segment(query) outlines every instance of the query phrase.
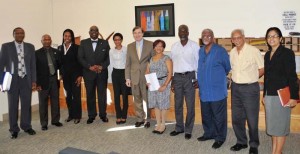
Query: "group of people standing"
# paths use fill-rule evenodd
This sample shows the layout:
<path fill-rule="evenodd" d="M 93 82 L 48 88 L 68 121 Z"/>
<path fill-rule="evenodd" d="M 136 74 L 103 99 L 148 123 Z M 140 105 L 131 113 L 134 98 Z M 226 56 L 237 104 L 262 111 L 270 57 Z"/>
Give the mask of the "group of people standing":
<path fill-rule="evenodd" d="M 41 40 L 43 47 L 35 52 L 34 46 L 23 41 L 25 34 L 24 30 L 19 27 L 14 29 L 13 34 L 15 41 L 3 44 L 0 55 L 0 74 L 6 71 L 12 74 L 11 88 L 8 92 L 10 130 L 12 139 L 17 138 L 20 129 L 17 123 L 19 97 L 21 101 L 21 128 L 30 135 L 34 135 L 35 131 L 31 128 L 31 90 L 38 90 L 40 121 L 42 130 L 48 130 L 48 98 L 50 98 L 51 110 L 51 124 L 58 127 L 62 126 L 60 119 L 59 102 L 58 98 L 59 90 L 58 74 L 62 75 L 69 115 L 65 121 L 69 122 L 74 120 L 75 125 L 79 123 L 82 116 L 80 88 L 82 77 L 86 88 L 88 113 L 87 124 L 91 124 L 98 115 L 103 122 L 108 122 L 106 110 L 108 69 L 109 64 L 113 67 L 112 78 L 116 116 L 116 124 L 126 124 L 128 105 L 128 96 L 131 89 L 133 94 L 136 117 L 135 127 L 142 127 L 149 128 L 150 109 L 154 108 L 157 123 L 152 132 L 156 134 L 163 134 L 166 129 L 166 113 L 170 106 L 170 91 L 174 92 L 176 126 L 175 130 L 170 132 L 170 136 L 176 136 L 183 133 L 186 140 L 191 139 L 195 118 L 195 89 L 199 88 L 202 121 L 204 134 L 196 140 L 200 141 L 215 140 L 211 148 L 220 148 L 226 140 L 227 132 L 227 76 L 231 70 L 231 92 L 232 124 L 237 141 L 229 150 L 238 151 L 248 147 L 248 141 L 246 133 L 246 121 L 249 131 L 249 153 L 258 153 L 259 140 L 258 131 L 258 125 L 260 102 L 260 92 L 258 80 L 264 74 L 264 102 L 266 113 L 266 122 L 267 132 L 272 138 L 272 153 L 281 153 L 286 137 L 289 133 L 291 108 L 295 107 L 300 96 L 296 71 L 295 55 L 293 51 L 284 47 L 282 43 L 282 33 L 278 28 L 272 27 L 268 29 L 265 37 L 269 50 L 265 55 L 264 59 L 258 49 L 246 43 L 243 29 L 236 29 L 231 32 L 232 43 L 236 46 L 228 54 L 225 49 L 214 42 L 214 32 L 210 29 L 203 29 L 201 36 L 204 46 L 200 48 L 197 43 L 189 39 L 189 27 L 181 24 L 178 29 L 179 41 L 173 44 L 169 55 L 163 54 L 166 44 L 163 40 L 149 41 L 143 38 L 143 29 L 137 26 L 133 28 L 132 33 L 135 41 L 131 43 L 126 47 L 122 45 L 123 37 L 121 33 L 114 34 L 113 39 L 115 47 L 111 49 L 107 40 L 99 39 L 99 30 L 97 26 L 92 26 L 89 31 L 90 37 L 81 41 L 80 46 L 76 45 L 73 31 L 69 29 L 64 30 L 62 45 L 55 49 L 51 47 L 51 37 L 47 34 L 43 35 Z M 145 74 L 156 73 L 160 86 L 157 91 L 148 91 Z M 291 96 L 286 107 L 282 107 L 276 90 L 286 87 L 290 88 Z M 184 99 L 187 111 L 185 121 L 183 114 Z M 99 115 L 96 108 L 96 91 L 98 102 Z M 122 103 L 119 101 L 122 94 Z"/>

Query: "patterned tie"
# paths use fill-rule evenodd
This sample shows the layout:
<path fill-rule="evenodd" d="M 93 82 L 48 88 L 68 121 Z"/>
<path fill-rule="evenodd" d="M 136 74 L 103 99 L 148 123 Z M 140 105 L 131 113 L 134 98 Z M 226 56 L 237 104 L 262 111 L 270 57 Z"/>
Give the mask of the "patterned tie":
<path fill-rule="evenodd" d="M 54 75 L 55 74 L 55 70 L 52 59 L 50 54 L 50 50 L 46 50 L 47 59 L 50 73 L 50 75 Z"/>
<path fill-rule="evenodd" d="M 25 71 L 25 64 L 24 57 L 24 53 L 20 44 L 18 44 L 18 53 L 17 51 L 18 57 L 18 73 L 19 77 L 23 78 L 26 74 Z"/>
<path fill-rule="evenodd" d="M 137 52 L 138 58 L 140 61 L 141 56 L 140 43 L 137 42 Z"/>

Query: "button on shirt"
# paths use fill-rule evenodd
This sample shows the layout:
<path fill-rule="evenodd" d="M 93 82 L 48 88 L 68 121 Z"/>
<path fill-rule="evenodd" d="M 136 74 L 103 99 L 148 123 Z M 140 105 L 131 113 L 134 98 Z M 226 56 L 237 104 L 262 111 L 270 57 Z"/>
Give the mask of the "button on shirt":
<path fill-rule="evenodd" d="M 232 78 L 233 82 L 240 84 L 244 84 L 257 82 L 259 78 L 259 74 L 258 69 L 260 69 L 264 68 L 264 63 L 263 58 L 260 52 L 257 48 L 245 43 L 243 48 L 242 49 L 239 54 L 236 48 L 236 47 L 231 50 L 230 55 L 230 61 L 232 69 Z"/>
<path fill-rule="evenodd" d="M 114 48 L 110 49 L 109 55 L 110 57 L 110 64 L 113 68 L 118 69 L 125 69 L 126 59 L 127 52 L 127 48 L 123 46 L 122 47 L 120 50 Z"/>
<path fill-rule="evenodd" d="M 205 51 L 205 46 L 200 49 L 198 65 L 198 72 L 197 76 L 198 78 L 199 90 L 201 101 L 205 102 L 209 102 L 218 101 L 223 99 L 228 96 L 227 95 L 227 79 L 226 77 L 229 72 L 231 68 L 230 65 L 229 56 L 226 50 L 222 47 L 216 44 L 213 44 L 207 55 Z"/>
<path fill-rule="evenodd" d="M 178 73 L 182 73 L 190 71 L 197 71 L 199 55 L 199 51 L 200 47 L 199 46 L 196 42 L 189 40 L 185 46 L 182 45 L 180 41 L 173 44 L 171 48 L 171 52 L 170 56 L 173 62 L 173 72 Z"/>
<path fill-rule="evenodd" d="M 95 40 L 91 39 L 93 48 L 93 51 L 95 51 L 97 45 L 98 39 Z"/>

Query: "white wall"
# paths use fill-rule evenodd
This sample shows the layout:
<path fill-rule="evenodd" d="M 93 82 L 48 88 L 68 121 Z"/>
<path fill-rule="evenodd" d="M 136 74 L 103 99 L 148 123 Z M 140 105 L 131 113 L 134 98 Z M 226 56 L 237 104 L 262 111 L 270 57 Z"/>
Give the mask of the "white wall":
<path fill-rule="evenodd" d="M 51 35 L 54 44 L 60 44 L 63 30 L 67 28 L 73 29 L 76 36 L 80 36 L 84 39 L 89 37 L 88 32 L 90 26 L 94 25 L 98 26 L 102 35 L 106 38 L 112 31 L 121 32 L 124 36 L 123 46 L 133 41 L 131 31 L 135 24 L 135 6 L 170 3 L 175 3 L 175 37 L 160 37 L 165 40 L 167 45 L 166 50 L 170 50 L 171 44 L 179 40 L 177 36 L 177 27 L 181 24 L 185 24 L 189 26 L 190 32 L 190 39 L 197 41 L 200 36 L 201 32 L 204 28 L 212 28 L 216 37 L 229 37 L 232 30 L 236 28 L 243 28 L 247 37 L 263 37 L 267 28 L 274 26 L 278 26 L 283 32 L 285 36 L 288 35 L 288 31 L 284 31 L 282 24 L 282 11 L 296 11 L 297 15 L 298 25 L 296 25 L 296 31 L 300 31 L 299 21 L 300 17 L 299 13 L 300 7 L 298 0 L 240 0 L 212 0 L 208 1 L 200 0 L 165 0 L 153 1 L 131 0 L 25 0 L 0 0 L 0 8 L 1 12 L 0 17 L 1 24 L 0 33 L 0 44 L 13 40 L 12 33 L 13 28 L 20 26 L 24 28 L 26 33 L 26 37 L 25 41 L 33 43 L 37 49 L 41 47 L 40 39 L 43 34 L 47 33 Z M 7 102 L 6 95 L 0 94 L 1 105 L 0 108 L 0 115 L 7 112 Z M 155 38 L 146 38 L 153 41 L 159 38 Z M 37 102 L 36 95 L 32 104 Z M 110 41 L 111 47 L 115 45 Z M 2 116 L 0 116 L 0 121 L 2 120 Z"/>

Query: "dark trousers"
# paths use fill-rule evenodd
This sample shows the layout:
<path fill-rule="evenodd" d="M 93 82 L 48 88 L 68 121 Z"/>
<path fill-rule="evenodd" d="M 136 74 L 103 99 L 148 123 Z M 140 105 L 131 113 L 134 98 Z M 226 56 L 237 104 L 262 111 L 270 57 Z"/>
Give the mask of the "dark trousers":
<path fill-rule="evenodd" d="M 96 103 L 96 89 L 97 87 L 98 106 L 99 113 L 99 117 L 102 118 L 106 117 L 107 113 L 106 114 L 107 102 L 107 91 L 106 93 L 107 85 L 108 73 L 107 68 L 100 73 L 97 74 L 95 78 L 84 78 L 86 89 L 87 99 L 88 117 L 90 118 L 94 118 L 97 116 Z"/>
<path fill-rule="evenodd" d="M 258 126 L 259 110 L 260 106 L 259 102 L 260 96 L 259 86 L 258 82 L 257 82 L 250 84 L 237 84 L 233 82 L 231 87 L 232 117 L 232 123 L 235 134 L 237 138 L 237 143 L 242 144 L 247 144 L 247 138 L 245 125 L 247 120 L 247 122 L 249 131 L 249 145 L 252 147 L 258 147 L 259 145 Z"/>
<path fill-rule="evenodd" d="M 112 72 L 112 80 L 114 93 L 114 97 L 116 114 L 117 119 L 123 118 L 121 119 L 127 119 L 128 103 L 128 92 L 125 79 L 125 69 L 116 69 L 114 68 Z M 121 109 L 120 100 L 120 95 L 122 94 L 123 107 Z"/>
<path fill-rule="evenodd" d="M 7 93 L 8 98 L 9 118 L 9 123 L 10 127 L 9 131 L 12 132 L 19 132 L 20 130 L 19 126 L 18 125 L 18 116 L 19 100 L 20 98 L 21 110 L 21 116 L 20 125 L 21 129 L 25 130 L 25 131 L 31 128 L 32 128 L 31 123 L 31 99 L 32 93 L 31 86 L 28 85 L 27 77 L 21 78 L 17 75 L 13 75 L 10 89 Z"/>
<path fill-rule="evenodd" d="M 81 85 L 77 86 L 75 82 L 76 82 L 77 78 L 71 74 L 64 74 L 63 78 L 63 82 L 64 88 L 66 92 L 66 100 L 68 108 L 69 118 L 76 119 L 81 119 L 82 115 L 81 97 Z"/>
<path fill-rule="evenodd" d="M 50 97 L 51 115 L 51 123 L 55 123 L 59 122 L 60 118 L 60 114 L 59 95 L 59 91 L 57 81 L 57 76 L 55 75 L 50 77 L 49 78 L 49 88 L 47 89 L 43 89 L 38 92 L 39 102 L 39 109 L 40 119 L 40 123 L 42 127 L 48 125 L 48 101 Z"/>
<path fill-rule="evenodd" d="M 175 130 L 178 132 L 185 131 L 185 133 L 190 134 L 191 134 L 193 129 L 195 118 L 195 89 L 192 84 L 192 79 L 195 79 L 195 72 L 191 72 L 184 75 L 183 75 L 176 73 L 174 74 L 173 83 L 175 92 L 174 96 L 175 100 L 175 113 L 176 123 Z M 185 123 L 185 125 L 184 126 L 183 112 L 183 108 L 184 98 L 186 102 L 187 112 Z"/>
<path fill-rule="evenodd" d="M 202 123 L 204 131 L 204 136 L 207 138 L 214 138 L 216 142 L 217 141 L 222 141 L 223 143 L 226 139 L 227 133 L 227 98 L 224 98 L 224 99 L 217 101 L 209 102 L 205 102 L 201 101 L 201 107 Z"/>

